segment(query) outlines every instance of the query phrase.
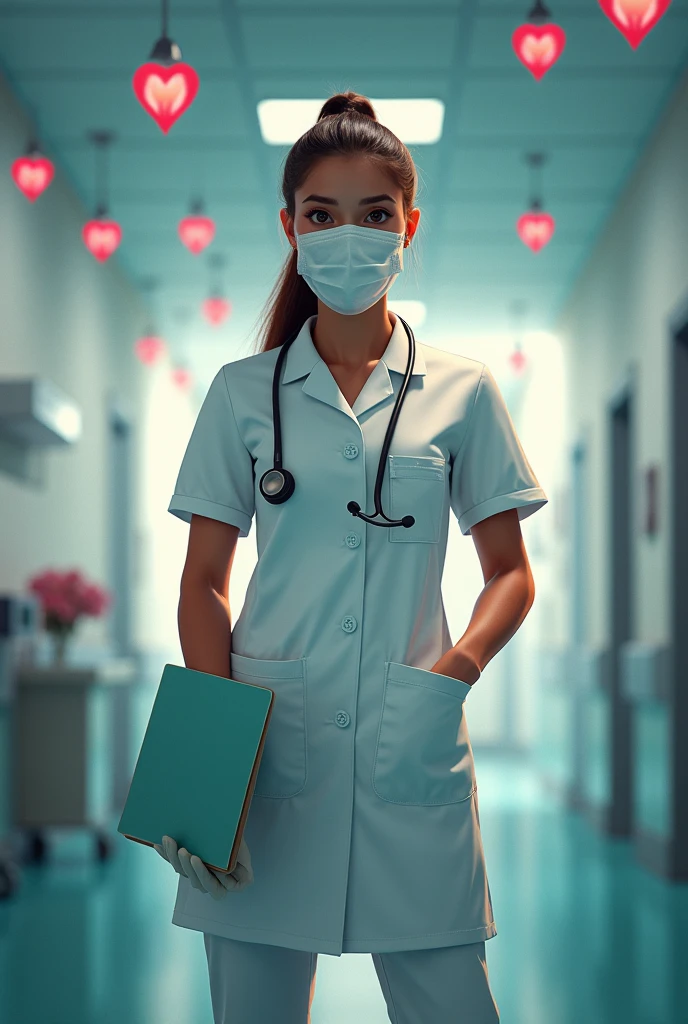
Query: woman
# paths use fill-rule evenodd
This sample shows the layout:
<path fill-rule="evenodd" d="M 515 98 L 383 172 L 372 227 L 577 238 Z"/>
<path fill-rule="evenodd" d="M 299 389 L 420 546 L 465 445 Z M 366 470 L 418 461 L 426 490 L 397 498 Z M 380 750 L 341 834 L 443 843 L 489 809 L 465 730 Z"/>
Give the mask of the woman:
<path fill-rule="evenodd" d="M 211 384 L 185 453 L 169 511 L 191 524 L 179 609 L 180 638 L 187 667 L 273 688 L 275 702 L 237 868 L 232 877 L 214 872 L 167 836 L 159 850 L 181 874 L 173 923 L 204 932 L 215 1024 L 303 1024 L 309 1017 L 318 953 L 371 952 L 393 1024 L 491 1024 L 500 1018 L 486 975 L 485 941 L 496 934 L 480 832 L 474 762 L 462 704 L 483 668 L 521 625 L 535 592 L 518 522 L 547 502 L 520 445 L 501 395 L 486 364 L 432 347 L 413 343 L 400 319 L 387 309 L 387 295 L 419 224 L 416 172 L 408 149 L 378 121 L 368 100 L 351 92 L 327 100 L 316 124 L 294 144 L 285 162 L 281 222 L 293 250 L 272 298 L 261 351 L 223 366 Z M 476 545 L 486 584 L 464 636 L 452 647 L 440 591 L 450 508 Z M 258 559 L 241 614 L 232 628 L 227 588 L 237 537 L 247 535 L 256 514 Z M 284 463 L 296 486 L 286 501 L 275 473 L 272 382 L 283 344 L 291 337 L 278 383 Z M 408 366 L 408 382 L 387 458 L 379 455 Z M 382 470 L 381 517 L 372 511 L 379 460 Z"/>

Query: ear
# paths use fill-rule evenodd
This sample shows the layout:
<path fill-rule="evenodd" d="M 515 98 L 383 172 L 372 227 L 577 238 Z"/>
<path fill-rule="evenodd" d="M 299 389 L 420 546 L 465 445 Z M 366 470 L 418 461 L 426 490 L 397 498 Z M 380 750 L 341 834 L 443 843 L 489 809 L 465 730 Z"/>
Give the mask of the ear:
<path fill-rule="evenodd" d="M 297 246 L 296 238 L 293 232 L 293 219 L 289 214 L 286 208 L 281 208 L 279 212 L 280 219 L 283 227 L 291 246 L 295 249 Z"/>
<path fill-rule="evenodd" d="M 406 232 L 410 242 L 417 229 L 421 214 L 421 210 L 418 208 L 413 208 L 408 215 L 406 225 Z"/>

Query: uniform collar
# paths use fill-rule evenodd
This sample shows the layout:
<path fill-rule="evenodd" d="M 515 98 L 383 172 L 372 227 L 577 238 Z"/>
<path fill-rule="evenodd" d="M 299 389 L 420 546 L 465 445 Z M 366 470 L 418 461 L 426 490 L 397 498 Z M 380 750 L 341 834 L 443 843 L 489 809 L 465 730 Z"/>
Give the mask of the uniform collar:
<path fill-rule="evenodd" d="M 317 319 L 316 313 L 305 321 L 298 335 L 291 345 L 287 354 L 282 380 L 285 384 L 309 374 L 318 362 L 324 362 L 314 346 L 311 333 L 312 327 Z M 404 375 L 408 359 L 408 339 L 402 321 L 397 318 L 387 347 L 381 358 L 388 369 Z M 412 376 L 422 376 L 426 374 L 426 364 L 419 344 L 416 340 L 416 351 L 414 365 L 412 371 Z"/>

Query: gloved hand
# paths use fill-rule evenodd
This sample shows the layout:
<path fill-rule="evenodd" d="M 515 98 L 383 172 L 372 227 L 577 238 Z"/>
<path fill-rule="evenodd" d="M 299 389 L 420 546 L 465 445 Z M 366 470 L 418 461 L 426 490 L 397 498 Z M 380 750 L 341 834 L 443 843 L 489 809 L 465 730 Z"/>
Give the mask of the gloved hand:
<path fill-rule="evenodd" d="M 228 891 L 240 891 L 252 883 L 254 879 L 249 849 L 243 837 L 239 848 L 237 864 L 232 873 L 218 873 L 208 868 L 198 856 L 189 854 L 185 848 L 178 849 L 176 841 L 168 836 L 163 836 L 162 845 L 154 844 L 156 850 L 162 858 L 169 862 L 178 874 L 185 875 L 196 889 L 208 893 L 216 900 L 224 899 Z"/>

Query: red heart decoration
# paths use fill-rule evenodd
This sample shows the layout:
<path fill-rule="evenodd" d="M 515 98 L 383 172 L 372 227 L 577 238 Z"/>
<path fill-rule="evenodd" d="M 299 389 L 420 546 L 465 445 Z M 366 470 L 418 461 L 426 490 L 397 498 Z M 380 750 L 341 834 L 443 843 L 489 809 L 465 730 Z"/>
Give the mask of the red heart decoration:
<path fill-rule="evenodd" d="M 512 46 L 518 58 L 537 80 L 540 80 L 553 64 L 557 61 L 564 49 L 566 38 L 564 31 L 557 24 L 550 23 L 543 25 L 525 24 L 516 29 L 512 35 Z"/>
<path fill-rule="evenodd" d="M 203 302 L 203 312 L 205 317 L 208 322 L 215 326 L 221 324 L 227 317 L 231 309 L 231 304 L 226 299 L 219 297 L 210 297 Z"/>
<path fill-rule="evenodd" d="M 533 252 L 537 252 L 549 242 L 554 232 L 555 221 L 553 217 L 546 213 L 531 213 L 524 214 L 517 220 L 517 230 L 520 238 Z"/>
<path fill-rule="evenodd" d="M 515 374 L 518 376 L 522 375 L 526 365 L 526 357 L 520 349 L 517 349 L 509 355 L 509 362 Z"/>
<path fill-rule="evenodd" d="M 198 92 L 199 78 L 195 70 L 188 64 L 180 62 L 167 66 L 152 62 L 147 62 L 139 67 L 133 75 L 132 83 L 135 94 L 140 103 L 156 122 L 163 132 L 167 133 L 176 120 L 188 109 Z"/>
<path fill-rule="evenodd" d="M 17 186 L 32 203 L 47 188 L 54 176 L 54 165 L 50 160 L 44 157 L 23 156 L 15 160 L 12 165 L 12 176 Z"/>
<path fill-rule="evenodd" d="M 194 255 L 198 255 L 213 240 L 215 233 L 215 223 L 210 217 L 198 215 L 190 215 L 185 217 L 179 222 L 178 230 L 181 241 Z"/>
<path fill-rule="evenodd" d="M 185 368 L 178 367 L 172 370 L 172 378 L 176 386 L 182 391 L 186 391 L 190 387 L 192 380 L 192 376 L 189 370 Z"/>
<path fill-rule="evenodd" d="M 165 344 L 162 339 L 154 335 L 147 335 L 137 340 L 135 344 L 136 355 L 143 364 L 150 365 L 154 364 L 162 354 L 165 348 Z"/>
<path fill-rule="evenodd" d="M 95 258 L 101 262 L 106 261 L 119 246 L 122 236 L 122 230 L 117 222 L 109 220 L 96 219 L 86 223 L 82 230 L 82 236 L 86 246 Z"/>
<path fill-rule="evenodd" d="M 607 17 L 624 36 L 632 48 L 636 49 L 640 43 L 666 12 L 671 0 L 599 0 L 599 4 Z"/>

